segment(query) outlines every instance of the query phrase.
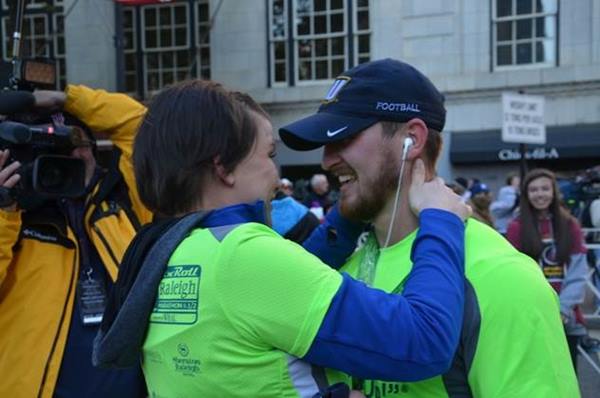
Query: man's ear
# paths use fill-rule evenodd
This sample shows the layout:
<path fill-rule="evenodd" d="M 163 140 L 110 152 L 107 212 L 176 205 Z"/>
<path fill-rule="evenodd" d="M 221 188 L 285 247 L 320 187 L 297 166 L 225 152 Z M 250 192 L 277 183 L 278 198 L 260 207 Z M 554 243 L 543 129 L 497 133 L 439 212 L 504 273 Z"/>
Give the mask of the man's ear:
<path fill-rule="evenodd" d="M 418 157 L 422 157 L 426 145 L 428 134 L 428 129 L 426 125 L 422 120 L 417 118 L 413 118 L 406 123 L 405 128 L 407 136 L 412 139 L 412 144 L 409 151 L 407 155 L 407 159 L 413 160 Z"/>
<path fill-rule="evenodd" d="M 235 183 L 235 177 L 232 172 L 228 172 L 221 162 L 219 156 L 216 156 L 213 160 L 213 168 L 216 178 L 228 187 L 232 187 Z"/>

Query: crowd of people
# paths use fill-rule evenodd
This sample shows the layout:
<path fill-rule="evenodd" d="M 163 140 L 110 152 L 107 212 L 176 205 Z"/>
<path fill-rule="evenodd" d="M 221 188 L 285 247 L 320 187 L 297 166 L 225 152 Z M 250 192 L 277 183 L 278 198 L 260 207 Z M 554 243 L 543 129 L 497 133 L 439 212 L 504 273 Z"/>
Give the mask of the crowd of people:
<path fill-rule="evenodd" d="M 505 185 L 501 187 L 495 200 L 486 184 L 476 179 L 468 180 L 459 176 L 449 186 L 473 207 L 473 217 L 494 228 L 519 250 L 534 259 L 540 266 L 546 278 L 559 295 L 561 316 L 564 326 L 574 367 L 577 369 L 578 346 L 583 336 L 587 335 L 580 306 L 584 301 L 589 268 L 599 268 L 597 251 L 588 253 L 586 243 L 596 243 L 598 234 L 594 233 L 585 234 L 582 230 L 582 224 L 589 228 L 600 228 L 600 190 L 588 189 L 587 201 L 577 196 L 570 189 L 583 179 L 579 176 L 571 181 L 564 179 L 560 187 L 556 173 L 548 169 L 536 168 L 526 173 L 522 183 L 519 175 L 513 172 L 507 176 Z M 597 168 L 587 170 L 584 174 L 595 176 L 594 172 Z M 598 178 L 593 178 L 586 183 L 599 182 Z M 595 274 L 595 284 L 600 287 L 597 274 Z"/>
<path fill-rule="evenodd" d="M 21 397 L 237 397 L 444 397 L 449 396 L 574 397 L 579 395 L 575 366 L 576 345 L 584 330 L 579 309 L 586 265 L 580 224 L 562 207 L 556 176 L 547 169 L 531 170 L 522 182 L 510 175 L 495 202 L 485 183 L 459 180 L 448 186 L 435 174 L 446 116 L 443 96 L 422 72 L 403 62 L 387 59 L 354 66 L 336 79 L 316 113 L 279 128 L 279 136 L 289 148 L 302 151 L 323 147 L 322 168 L 335 178 L 340 192 L 332 192 L 326 175 L 315 174 L 301 199 L 291 180 L 277 176 L 273 130 L 268 113 L 247 94 L 232 91 L 213 81 L 192 80 L 165 87 L 147 106 L 124 95 L 69 84 L 65 92 L 35 91 L 35 110 L 72 115 L 85 126 L 87 139 L 74 146 L 70 155 L 85 163 L 86 191 L 79 197 L 46 200 L 27 210 L 15 203 L 0 209 L 0 396 Z M 5 150 L 0 153 L 0 187 L 19 189 L 21 165 Z M 112 161 L 106 168 L 96 164 L 95 133 L 109 134 L 116 147 Z"/>

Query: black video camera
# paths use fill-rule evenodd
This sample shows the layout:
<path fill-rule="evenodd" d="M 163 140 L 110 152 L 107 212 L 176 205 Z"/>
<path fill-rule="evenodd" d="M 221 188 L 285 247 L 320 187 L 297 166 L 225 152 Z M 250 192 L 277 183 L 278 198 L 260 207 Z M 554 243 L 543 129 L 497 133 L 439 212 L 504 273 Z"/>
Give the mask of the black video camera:
<path fill-rule="evenodd" d="M 16 172 L 22 176 L 17 186 L 9 190 L 5 188 L 0 191 L 0 207 L 7 206 L 16 201 L 21 208 L 27 208 L 32 201 L 62 197 L 78 197 L 84 192 L 85 184 L 85 166 L 83 160 L 75 158 L 70 156 L 71 151 L 78 146 L 86 145 L 89 141 L 81 128 L 76 126 L 56 126 L 52 124 L 36 125 L 28 125 L 11 121 L 5 121 L 0 124 L 0 148 L 10 150 L 11 158 L 7 164 L 15 160 L 21 162 L 21 168 Z"/>
<path fill-rule="evenodd" d="M 4 89 L 0 91 L 0 114 L 3 118 L 0 124 L 0 149 L 8 149 L 11 157 L 4 166 L 18 160 L 22 165 L 17 172 L 21 177 L 17 185 L 12 188 L 0 187 L 0 207 L 8 206 L 16 201 L 20 208 L 29 209 L 39 205 L 48 199 L 80 196 L 85 191 L 85 161 L 69 156 L 75 147 L 94 143 L 86 135 L 82 128 L 63 124 L 64 117 L 45 117 L 37 112 L 32 112 L 36 100 L 32 92 L 35 88 L 56 89 L 56 64 L 54 60 L 44 59 L 22 59 L 21 54 L 21 34 L 25 9 L 25 0 L 18 0 L 16 4 L 15 29 L 13 36 L 12 61 L 8 63 L 0 63 L 0 80 L 4 80 Z"/>
<path fill-rule="evenodd" d="M 10 158 L 3 167 L 14 161 L 20 161 L 21 167 L 15 172 L 21 176 L 19 183 L 11 189 L 0 187 L 0 207 L 8 206 L 16 201 L 21 209 L 30 209 L 39 205 L 46 200 L 62 197 L 78 197 L 85 191 L 85 165 L 83 160 L 69 156 L 75 147 L 86 145 L 91 142 L 81 127 L 54 124 L 50 115 L 42 115 L 38 112 L 33 112 L 35 101 L 32 91 L 35 87 L 53 88 L 54 83 L 55 69 L 48 67 L 54 64 L 45 61 L 29 60 L 20 60 L 20 78 L 15 80 L 13 75 L 5 81 L 10 82 L 9 87 L 0 91 L 0 114 L 6 118 L 0 124 L 0 149 L 10 149 Z M 4 63 L 4 71 L 8 71 L 8 65 Z"/>

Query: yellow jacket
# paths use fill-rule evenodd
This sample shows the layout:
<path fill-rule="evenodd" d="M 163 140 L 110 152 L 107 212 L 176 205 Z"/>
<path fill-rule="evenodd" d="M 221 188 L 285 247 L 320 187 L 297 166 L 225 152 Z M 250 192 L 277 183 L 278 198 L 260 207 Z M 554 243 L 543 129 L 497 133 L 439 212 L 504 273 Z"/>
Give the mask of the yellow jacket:
<path fill-rule="evenodd" d="M 55 387 L 69 329 L 79 271 L 79 248 L 73 233 L 60 213 L 42 217 L 24 212 L 10 212 L 0 211 L 0 397 L 51 397 Z M 70 85 L 66 90 L 67 98 L 64 109 L 88 125 L 93 131 L 107 133 L 119 152 L 118 172 L 109 173 L 96 185 L 86 201 L 85 226 L 91 242 L 95 246 L 112 280 L 116 279 L 119 263 L 137 228 L 151 220 L 151 214 L 142 204 L 137 194 L 131 161 L 133 141 L 137 127 L 146 110 L 144 106 L 124 95 Z M 105 194 L 115 185 L 125 186 L 126 205 Z"/>

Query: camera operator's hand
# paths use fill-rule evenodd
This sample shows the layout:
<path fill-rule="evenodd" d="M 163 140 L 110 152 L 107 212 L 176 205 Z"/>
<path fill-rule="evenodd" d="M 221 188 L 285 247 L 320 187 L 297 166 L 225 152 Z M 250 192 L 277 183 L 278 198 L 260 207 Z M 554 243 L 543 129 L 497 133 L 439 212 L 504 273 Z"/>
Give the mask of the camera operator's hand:
<path fill-rule="evenodd" d="M 409 198 L 411 209 L 418 215 L 420 211 L 429 208 L 435 208 L 451 212 L 455 214 L 463 220 L 465 220 L 471 215 L 472 211 L 471 207 L 462 202 L 461 198 L 457 195 L 449 188 L 445 186 L 443 179 L 437 177 L 430 181 L 425 182 L 425 167 L 422 159 L 417 159 L 413 165 L 411 186 L 409 192 Z"/>
<path fill-rule="evenodd" d="M 58 111 L 62 110 L 66 100 L 66 95 L 63 91 L 41 90 L 35 90 L 33 94 L 35 98 L 35 107 L 52 111 Z"/>
<path fill-rule="evenodd" d="M 21 166 L 20 162 L 16 161 L 9 164 L 8 166 L 4 167 L 10 155 L 8 148 L 7 150 L 0 150 L 0 187 L 7 189 L 13 188 L 20 180 L 20 175 L 15 173 L 20 166 Z M 3 210 L 8 211 L 16 211 L 16 203 L 13 203 L 10 205 L 2 208 Z"/>

